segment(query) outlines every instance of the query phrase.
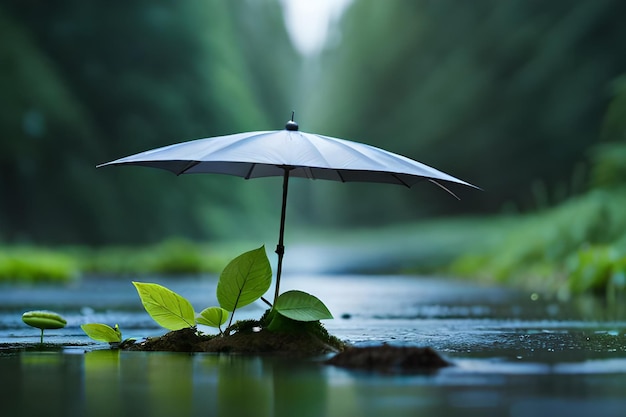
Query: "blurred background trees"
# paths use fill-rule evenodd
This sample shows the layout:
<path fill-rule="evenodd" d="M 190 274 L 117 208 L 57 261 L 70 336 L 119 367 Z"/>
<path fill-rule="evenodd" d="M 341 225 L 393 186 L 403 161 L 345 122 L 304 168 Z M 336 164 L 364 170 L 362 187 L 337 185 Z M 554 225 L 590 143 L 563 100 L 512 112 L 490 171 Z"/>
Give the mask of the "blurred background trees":
<path fill-rule="evenodd" d="M 480 213 L 543 208 L 583 190 L 589 148 L 598 141 L 603 118 L 612 97 L 611 82 L 626 69 L 626 55 L 622 53 L 626 29 L 619 19 L 626 11 L 626 3 L 608 0 L 588 1 L 479 0 L 470 2 L 448 1 L 391 1 L 361 0 L 355 2 L 345 15 L 341 28 L 341 41 L 321 58 L 320 84 L 313 104 L 315 129 L 383 147 L 432 165 L 484 188 L 484 194 L 460 189 L 462 203 L 454 204 L 429 187 L 406 193 L 380 188 L 378 201 L 396 200 L 398 209 L 377 210 L 381 216 L 365 215 L 363 221 L 387 222 L 415 218 L 416 212 L 443 214 L 465 211 Z M 361 198 L 362 189 L 343 188 L 336 192 L 333 201 L 339 206 Z"/>
<path fill-rule="evenodd" d="M 142 1 L 127 3 L 64 1 L 8 1 L 0 10 L 2 40 L 2 141 L 0 146 L 2 210 L 0 214 L 0 237 L 7 240 L 23 239 L 64 243 L 147 242 L 172 234 L 205 239 L 222 236 L 232 230 L 258 227 L 268 209 L 262 186 L 248 187 L 233 179 L 190 178 L 183 181 L 165 173 L 142 170 L 96 170 L 94 165 L 157 146 L 248 129 L 267 129 L 276 125 L 271 112 L 282 108 L 280 123 L 287 119 L 291 108 L 280 84 L 293 75 L 297 60 L 282 23 L 281 9 L 276 2 L 227 2 L 217 1 L 162 2 Z M 282 50 L 278 59 L 258 59 L 273 47 Z"/>
<path fill-rule="evenodd" d="M 428 183 L 411 190 L 382 185 L 299 182 L 290 196 L 290 222 L 334 228 L 421 220 L 427 216 L 529 210 L 556 204 L 587 189 L 590 170 L 597 184 L 608 174 L 589 169 L 589 161 L 601 159 L 606 172 L 613 150 L 596 146 L 599 141 L 624 142 L 624 84 L 618 77 L 626 71 L 624 46 L 626 3 L 619 0 L 476 0 L 468 3 L 451 0 L 354 0 L 320 56 L 300 56 L 290 44 L 279 0 L 154 2 L 143 0 L 126 4 L 106 2 L 6 0 L 0 8 L 0 241 L 47 243 L 146 243 L 174 235 L 205 240 L 275 234 L 281 180 L 255 180 L 255 184 L 226 176 L 174 176 L 168 173 L 141 168 L 94 169 L 96 164 L 155 147 L 186 140 L 251 130 L 281 129 L 293 109 L 302 130 L 366 142 L 413 158 L 485 188 L 485 193 L 454 188 L 463 200 L 459 203 Z M 613 180 L 624 172 L 618 160 L 610 172 Z"/>

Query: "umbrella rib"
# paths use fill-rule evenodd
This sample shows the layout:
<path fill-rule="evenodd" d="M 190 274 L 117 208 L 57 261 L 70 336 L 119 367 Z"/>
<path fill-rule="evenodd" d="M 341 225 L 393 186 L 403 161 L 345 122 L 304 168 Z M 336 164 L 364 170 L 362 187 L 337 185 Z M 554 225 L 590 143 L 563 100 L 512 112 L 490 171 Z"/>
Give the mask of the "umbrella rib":
<path fill-rule="evenodd" d="M 408 183 L 401 179 L 397 174 L 393 173 L 392 172 L 392 176 L 401 184 L 409 188 L 411 187 Z"/>
<path fill-rule="evenodd" d="M 433 179 L 429 178 L 428 181 L 438 186 L 449 193 L 453 196 L 458 200 L 461 200 L 456 194 L 446 187 Z"/>
<path fill-rule="evenodd" d="M 448 178 L 437 178 L 446 181 L 456 182 L 479 189 L 480 188 L 466 182 L 458 179 L 427 165 L 402 155 L 392 153 L 383 149 L 367 144 L 360 144 L 370 149 L 377 154 L 386 157 L 400 157 L 400 161 L 409 169 L 418 169 L 428 171 L 422 174 L 405 173 L 412 176 L 420 177 L 431 180 L 431 175 L 441 175 Z M 317 134 L 312 134 L 319 138 L 330 141 L 337 145 L 350 149 L 357 152 L 361 159 L 366 159 L 380 165 L 381 161 L 371 157 L 360 150 L 352 146 L 353 142 Z M 458 199 L 460 199 L 455 194 L 437 182 L 433 181 L 436 184 Z M 383 173 L 386 172 L 392 173 L 383 168 L 375 171 Z M 404 185 L 411 187 L 403 181 L 399 181 Z"/>
<path fill-rule="evenodd" d="M 336 145 L 341 147 L 358 153 L 361 158 L 375 163 L 376 161 L 358 149 L 357 149 L 352 146 L 350 146 L 349 141 L 347 141 L 335 138 L 317 134 L 311 134 L 319 138 L 328 141 Z M 362 144 L 373 149 L 378 151 L 381 150 L 370 145 Z"/>
<path fill-rule="evenodd" d="M 175 173 L 178 176 L 185 173 L 192 168 L 201 163 L 199 162 L 201 161 L 191 161 L 181 170 Z"/>
<path fill-rule="evenodd" d="M 250 179 L 251 176 L 254 169 L 255 169 L 256 165 L 255 163 L 252 163 L 249 170 L 244 178 L 245 179 L 247 180 Z"/>
<path fill-rule="evenodd" d="M 240 141 L 234 141 L 236 142 L 231 142 L 224 145 L 211 150 L 210 154 L 222 153 L 234 147 L 240 146 Z M 255 140 L 268 134 L 273 132 L 263 131 L 259 131 L 257 132 L 253 132 L 248 136 L 240 140 L 242 141 L 250 142 Z M 210 140 L 212 141 L 216 139 L 223 138 L 225 137 L 216 137 L 212 138 L 206 138 L 202 140 Z M 203 157 L 207 156 L 207 154 L 204 154 Z M 229 134 L 226 138 L 229 136 L 234 136 Z M 240 133 L 236 135 L 241 135 Z"/>

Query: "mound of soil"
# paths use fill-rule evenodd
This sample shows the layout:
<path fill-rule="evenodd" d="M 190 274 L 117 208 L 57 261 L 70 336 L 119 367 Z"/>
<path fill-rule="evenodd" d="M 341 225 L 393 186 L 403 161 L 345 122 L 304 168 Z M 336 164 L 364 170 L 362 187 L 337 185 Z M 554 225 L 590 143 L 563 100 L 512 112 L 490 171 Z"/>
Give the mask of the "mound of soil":
<path fill-rule="evenodd" d="M 195 329 L 187 328 L 167 333 L 162 336 L 148 339 L 128 346 L 127 350 L 144 351 L 196 352 L 236 353 L 251 354 L 272 354 L 296 356 L 312 356 L 338 352 L 344 349 L 345 344 L 332 336 L 327 337 L 307 332 L 275 332 L 267 330 L 239 332 L 226 336 L 218 335 L 214 336 L 198 335 Z"/>
<path fill-rule="evenodd" d="M 329 334 L 318 324 L 299 331 L 272 331 L 254 326 L 255 321 L 239 327 L 238 331 L 228 335 L 200 335 L 195 328 L 187 328 L 170 332 L 160 337 L 148 338 L 144 341 L 119 345 L 121 349 L 140 351 L 197 352 L 231 353 L 242 354 L 266 354 L 290 356 L 318 356 L 333 353 L 337 354 L 324 363 L 335 366 L 387 373 L 418 373 L 431 372 L 451 364 L 430 347 L 415 347 L 393 346 L 385 344 L 379 346 L 357 347 L 347 347 L 344 342 Z"/>
<path fill-rule="evenodd" d="M 436 351 L 429 347 L 411 347 L 393 346 L 385 344 L 380 346 L 360 347 L 351 347 L 344 350 L 325 362 L 332 365 L 354 369 L 360 369 L 388 373 L 414 373 L 431 372 L 441 368 L 452 365 L 448 361 L 444 360 Z"/>

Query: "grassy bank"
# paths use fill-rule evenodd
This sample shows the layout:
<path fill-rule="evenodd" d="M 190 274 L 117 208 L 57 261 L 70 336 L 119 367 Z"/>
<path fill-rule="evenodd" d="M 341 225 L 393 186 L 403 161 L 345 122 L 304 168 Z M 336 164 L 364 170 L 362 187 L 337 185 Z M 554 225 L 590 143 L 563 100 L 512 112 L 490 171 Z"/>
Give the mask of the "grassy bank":
<path fill-rule="evenodd" d="M 520 216 L 501 230 L 498 238 L 489 245 L 460 255 L 447 270 L 452 274 L 494 281 L 544 291 L 561 293 L 565 295 L 583 293 L 609 294 L 626 289 L 626 189 L 598 190 L 570 200 L 554 208 L 530 215 Z"/>
<path fill-rule="evenodd" d="M 373 229 L 354 230 L 312 231 L 300 230 L 289 237 L 290 249 L 295 245 L 331 248 L 327 252 L 344 263 L 345 271 L 381 273 L 436 273 L 520 287 L 534 291 L 562 295 L 589 293 L 608 295 L 626 290 L 626 189 L 603 190 L 599 189 L 550 209 L 526 215 L 429 220 L 424 222 Z M 147 274 L 176 275 L 219 273 L 234 256 L 255 246 L 234 243 L 217 245 L 199 244 L 181 239 L 173 239 L 150 247 L 60 248 L 56 249 L 16 247 L 4 248 L 0 253 L 0 281 L 37 282 L 65 282 L 89 274 L 134 276 Z M 350 259 L 341 259 L 349 253 Z"/>
<path fill-rule="evenodd" d="M 184 239 L 171 239 L 155 245 L 139 247 L 123 246 L 113 246 L 95 249 L 86 247 L 63 247 L 49 248 L 33 246 L 17 246 L 3 247 L 0 251 L 0 282 L 34 283 L 39 282 L 60 283 L 72 281 L 86 275 L 130 276 L 147 275 L 183 275 L 209 273 L 217 273 L 222 270 L 232 256 L 238 245 L 225 245 L 215 246 L 195 243 Z"/>
<path fill-rule="evenodd" d="M 0 282 L 18 282 L 25 283 L 48 282 L 66 282 L 76 278 L 79 270 L 79 262 L 72 256 L 62 253 L 57 250 L 53 250 L 35 247 L 5 247 L 0 250 Z"/>

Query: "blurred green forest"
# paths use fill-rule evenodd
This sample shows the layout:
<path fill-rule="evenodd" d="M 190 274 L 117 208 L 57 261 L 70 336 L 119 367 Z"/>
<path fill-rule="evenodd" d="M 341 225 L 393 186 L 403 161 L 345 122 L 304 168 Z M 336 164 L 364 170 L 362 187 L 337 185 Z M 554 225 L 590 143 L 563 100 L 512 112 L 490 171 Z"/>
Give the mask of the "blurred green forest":
<path fill-rule="evenodd" d="M 585 190 L 588 184 L 590 149 L 598 143 L 607 108 L 614 95 L 613 83 L 626 69 L 626 27 L 621 18 L 626 14 L 626 2 L 618 1 L 555 0 L 396 1 L 356 0 L 344 16 L 335 48 L 329 48 L 320 60 L 318 94 L 311 97 L 314 129 L 362 141 L 407 155 L 479 186 L 486 192 L 454 187 L 462 199 L 458 204 L 436 190 L 426 186 L 404 194 L 388 188 L 377 188 L 375 197 L 356 210 L 340 208 L 362 200 L 365 187 L 335 187 L 331 201 L 336 210 L 317 209 L 339 224 L 347 222 L 355 212 L 358 221 L 387 223 L 416 219 L 416 214 L 445 215 L 467 212 L 486 214 L 502 212 L 526 212 L 554 205 Z M 394 207 L 380 206 L 384 201 L 395 201 Z"/>
<path fill-rule="evenodd" d="M 278 0 L 246 1 L 198 0 L 171 2 L 138 0 L 134 2 L 5 0 L 0 7 L 0 243 L 101 244 L 151 243 L 173 236 L 208 241 L 228 238 L 273 237 L 277 230 L 280 194 L 280 179 L 247 181 L 224 176 L 174 176 L 166 172 L 141 168 L 95 168 L 96 164 L 165 144 L 243 131 L 281 129 L 293 109 L 302 130 L 364 142 L 403 154 L 484 188 L 484 192 L 454 187 L 462 202 L 427 184 L 411 190 L 383 185 L 295 181 L 290 190 L 289 224 L 338 229 L 418 221 L 436 216 L 509 214 L 547 209 L 597 187 L 611 187 L 624 180 L 624 89 L 619 77 L 625 73 L 626 3 L 620 0 L 472 0 L 354 0 L 320 55 L 302 56 L 291 45 Z M 598 179 L 604 175 L 610 186 Z"/>
<path fill-rule="evenodd" d="M 181 141 L 251 129 L 261 130 L 283 125 L 292 108 L 284 83 L 292 84 L 299 61 L 284 28 L 281 8 L 277 1 L 207 1 L 110 3 L 106 1 L 4 1 L 0 7 L 0 81 L 1 85 L 0 146 L 0 240 L 11 242 L 92 244 L 149 242 L 173 235 L 207 240 L 239 233 L 242 237 L 265 224 L 274 201 L 262 182 L 255 187 L 233 178 L 180 178 L 153 170 L 133 169 L 96 170 L 94 165 L 147 149 Z"/>

